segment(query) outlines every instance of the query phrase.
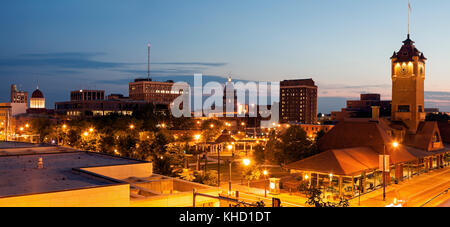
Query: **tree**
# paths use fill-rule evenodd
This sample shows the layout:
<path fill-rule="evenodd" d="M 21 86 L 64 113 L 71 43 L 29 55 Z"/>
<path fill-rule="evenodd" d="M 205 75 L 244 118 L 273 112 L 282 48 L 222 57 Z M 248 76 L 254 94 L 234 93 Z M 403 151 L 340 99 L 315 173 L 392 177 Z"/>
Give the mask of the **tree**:
<path fill-rule="evenodd" d="M 262 173 L 261 169 L 257 166 L 251 166 L 253 167 L 244 168 L 243 173 L 242 171 L 243 178 L 247 180 L 248 181 L 259 180 L 262 175 Z"/>
<path fill-rule="evenodd" d="M 306 203 L 307 205 L 315 207 L 349 207 L 349 203 L 347 199 L 341 198 L 340 202 L 339 203 L 327 202 L 323 201 L 322 197 L 322 193 L 319 189 L 313 188 L 311 188 L 307 193 L 308 199 Z"/>
<path fill-rule="evenodd" d="M 265 163 L 266 158 L 265 157 L 265 147 L 261 145 L 257 145 L 255 148 L 253 155 L 255 162 L 260 165 Z"/>
<path fill-rule="evenodd" d="M 33 133 L 38 134 L 39 136 L 39 142 L 46 142 L 45 139 L 45 138 L 51 134 L 53 130 L 52 129 L 51 127 L 52 123 L 49 119 L 45 118 L 38 118 L 32 120 L 31 126 Z"/>
<path fill-rule="evenodd" d="M 316 144 L 326 133 L 323 129 L 321 130 L 316 134 L 315 140 Z"/>
<path fill-rule="evenodd" d="M 139 140 L 134 136 L 130 134 L 124 133 L 119 133 L 117 141 L 117 148 L 120 154 L 121 154 L 126 157 L 133 158 L 136 156 L 136 146 Z"/>
<path fill-rule="evenodd" d="M 217 175 L 218 175 L 217 171 L 213 170 L 209 170 L 205 172 L 203 171 L 196 171 L 194 174 L 194 178 L 195 176 L 194 182 L 202 184 L 204 184 L 212 186 L 217 186 L 218 182 L 218 178 Z"/>
<path fill-rule="evenodd" d="M 307 134 L 300 126 L 292 126 L 283 133 L 280 137 L 281 143 L 279 143 L 282 152 L 278 157 L 280 163 L 285 164 L 297 161 L 307 157 L 311 154 L 311 146 L 312 144 L 310 140 L 308 139 Z"/>
<path fill-rule="evenodd" d="M 115 139 L 113 135 L 101 135 L 99 140 L 98 143 L 98 151 L 104 153 L 113 154 L 113 153 L 115 146 Z"/>
<path fill-rule="evenodd" d="M 222 132 L 225 127 L 222 121 L 214 119 L 208 119 L 202 123 L 201 130 L 202 128 L 202 135 L 204 139 L 205 137 L 205 141 L 214 141 Z"/>

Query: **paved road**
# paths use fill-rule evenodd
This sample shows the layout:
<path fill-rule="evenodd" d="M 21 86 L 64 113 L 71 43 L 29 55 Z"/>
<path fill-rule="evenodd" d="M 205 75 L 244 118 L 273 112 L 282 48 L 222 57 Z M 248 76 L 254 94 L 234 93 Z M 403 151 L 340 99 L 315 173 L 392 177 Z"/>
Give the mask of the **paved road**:
<path fill-rule="evenodd" d="M 405 201 L 404 206 L 411 207 L 418 207 L 422 206 L 429 207 L 450 207 L 450 192 L 445 194 L 443 192 L 450 188 L 450 168 L 445 168 L 447 169 L 436 170 L 429 173 L 414 177 L 399 184 L 387 187 L 386 192 L 386 201 L 383 201 L 382 196 L 382 190 L 378 190 L 367 194 L 361 197 L 361 206 L 366 207 L 383 207 L 393 203 L 394 199 Z M 233 190 L 237 190 L 240 187 L 240 197 L 248 202 L 254 202 L 264 200 L 269 207 L 272 203 L 272 196 L 269 195 L 267 199 L 263 196 L 263 190 L 254 188 L 251 190 L 256 192 L 243 194 L 249 190 L 245 186 L 239 186 L 233 183 Z M 284 207 L 300 207 L 305 205 L 306 198 L 290 195 L 283 193 L 274 197 L 280 198 Z M 350 206 L 358 206 L 358 199 L 350 200 Z M 223 190 L 226 191 L 228 186 L 222 185 Z"/>
<path fill-rule="evenodd" d="M 445 202 L 439 205 L 438 207 L 450 207 L 450 199 Z"/>
<path fill-rule="evenodd" d="M 386 201 L 382 201 L 382 190 L 378 190 L 361 197 L 361 206 L 377 207 L 389 205 L 393 203 L 394 199 L 406 201 L 405 202 L 404 206 L 411 207 L 418 207 L 422 206 L 429 207 L 434 207 L 444 203 L 450 199 L 450 193 L 444 194 L 440 194 L 450 188 L 450 168 L 445 168 L 447 169 L 436 170 L 426 174 L 421 175 L 396 185 L 389 186 L 386 190 Z M 357 198 L 351 202 L 351 205 L 356 206 L 358 205 Z"/>

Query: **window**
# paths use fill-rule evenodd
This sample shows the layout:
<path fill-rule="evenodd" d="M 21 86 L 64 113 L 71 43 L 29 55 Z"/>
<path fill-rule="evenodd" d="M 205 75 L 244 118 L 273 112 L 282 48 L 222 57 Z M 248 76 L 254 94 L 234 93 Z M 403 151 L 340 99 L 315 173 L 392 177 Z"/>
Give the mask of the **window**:
<path fill-rule="evenodd" d="M 410 106 L 408 105 L 399 105 L 398 108 L 398 112 L 410 112 Z"/>
<path fill-rule="evenodd" d="M 433 137 L 433 141 L 432 139 L 433 143 L 440 143 L 440 141 L 438 133 L 436 132 Z"/>
<path fill-rule="evenodd" d="M 420 104 L 418 107 L 418 110 L 421 114 L 423 112 L 423 108 Z"/>

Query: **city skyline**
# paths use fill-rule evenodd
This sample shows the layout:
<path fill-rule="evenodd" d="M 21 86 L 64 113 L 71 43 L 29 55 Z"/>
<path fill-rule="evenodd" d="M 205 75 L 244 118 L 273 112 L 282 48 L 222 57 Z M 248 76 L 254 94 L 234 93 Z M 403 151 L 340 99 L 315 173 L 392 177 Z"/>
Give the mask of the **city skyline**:
<path fill-rule="evenodd" d="M 379 1 L 369 4 L 350 1 L 323 1 L 315 2 L 305 1 L 261 2 L 249 1 L 237 4 L 233 1 L 221 2 L 198 1 L 189 3 L 177 1 L 161 2 L 135 1 L 131 3 L 69 1 L 62 3 L 50 1 L 36 2 L 21 1 L 4 3 L 1 14 L 0 28 L 6 34 L 0 38 L 0 75 L 6 87 L 2 88 L 1 101 L 7 101 L 9 97 L 9 84 L 16 83 L 22 89 L 32 93 L 37 83 L 48 100 L 47 107 L 52 109 L 54 102 L 68 100 L 70 90 L 95 88 L 104 90 L 108 93 L 122 93 L 127 95 L 128 85 L 135 77 L 146 77 L 147 42 L 152 42 L 152 75 L 158 79 L 179 79 L 199 73 L 225 81 L 229 74 L 235 79 L 272 81 L 301 78 L 313 78 L 319 86 L 319 112 L 328 112 L 345 107 L 345 99 L 354 98 L 365 92 L 382 93 L 382 99 L 390 99 L 391 90 L 389 58 L 407 36 L 407 1 Z M 450 111 L 450 91 L 448 87 L 450 80 L 446 75 L 450 70 L 446 66 L 446 54 L 450 48 L 446 43 L 434 45 L 448 35 L 448 31 L 438 28 L 446 26 L 446 1 L 412 1 L 412 38 L 429 59 L 425 89 L 426 107 L 438 107 L 443 111 Z M 384 11 L 381 19 L 378 13 Z"/>

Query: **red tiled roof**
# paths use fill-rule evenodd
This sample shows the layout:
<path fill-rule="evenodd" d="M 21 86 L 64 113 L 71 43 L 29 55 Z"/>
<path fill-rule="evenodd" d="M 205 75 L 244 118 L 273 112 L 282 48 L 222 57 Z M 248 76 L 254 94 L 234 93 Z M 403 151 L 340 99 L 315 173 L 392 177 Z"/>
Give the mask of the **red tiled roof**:
<path fill-rule="evenodd" d="M 432 141 L 432 139 L 435 133 L 439 134 L 439 130 L 437 122 L 421 122 L 419 125 L 418 129 L 416 134 L 410 135 L 406 135 L 404 143 L 409 146 L 410 146 L 428 151 L 430 149 L 430 145 Z"/>
<path fill-rule="evenodd" d="M 438 122 L 438 125 L 442 139 L 445 143 L 450 143 L 450 124 L 447 120 L 447 122 Z"/>
<path fill-rule="evenodd" d="M 393 141 L 387 133 L 383 130 L 378 122 L 366 121 L 345 121 L 337 124 L 334 128 L 321 138 L 322 139 L 318 142 L 320 151 L 326 151 L 332 149 L 341 149 L 359 147 L 370 147 L 379 153 L 382 153 L 383 145 L 392 143 Z"/>
<path fill-rule="evenodd" d="M 360 173 L 363 171 L 370 169 L 374 169 L 378 167 L 379 154 L 373 150 L 369 148 L 365 147 L 361 147 L 357 148 L 345 149 L 330 150 L 319 154 L 309 158 L 292 163 L 286 166 L 289 169 L 299 170 L 323 173 L 331 173 L 335 175 L 348 176 Z"/>

